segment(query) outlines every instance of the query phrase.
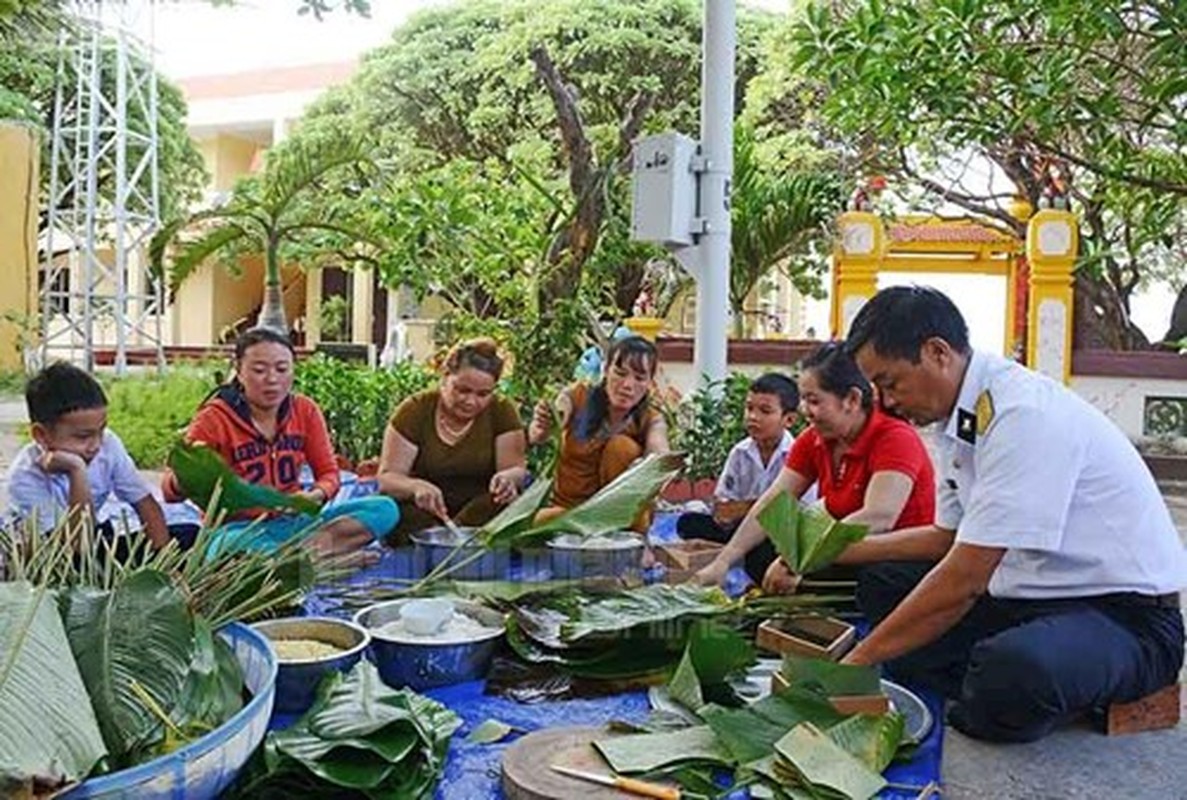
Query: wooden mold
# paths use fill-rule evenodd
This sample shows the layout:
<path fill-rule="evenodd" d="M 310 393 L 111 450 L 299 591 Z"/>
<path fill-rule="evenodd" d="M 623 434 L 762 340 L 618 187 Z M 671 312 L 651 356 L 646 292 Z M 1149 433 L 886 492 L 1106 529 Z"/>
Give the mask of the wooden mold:
<path fill-rule="evenodd" d="M 1177 726 L 1181 717 L 1181 684 L 1175 683 L 1144 697 L 1129 703 L 1116 703 L 1109 706 L 1104 715 L 1105 733 L 1110 736 L 1171 728 Z"/>
<path fill-rule="evenodd" d="M 723 544 L 703 539 L 691 539 L 678 542 L 659 544 L 656 550 L 656 557 L 658 561 L 667 567 L 669 571 L 696 572 L 713 561 L 722 550 Z"/>
<path fill-rule="evenodd" d="M 856 640 L 856 632 L 853 626 L 835 618 L 819 616 L 768 620 L 759 625 L 755 642 L 759 648 L 781 655 L 788 653 L 837 661 L 852 648 Z"/>

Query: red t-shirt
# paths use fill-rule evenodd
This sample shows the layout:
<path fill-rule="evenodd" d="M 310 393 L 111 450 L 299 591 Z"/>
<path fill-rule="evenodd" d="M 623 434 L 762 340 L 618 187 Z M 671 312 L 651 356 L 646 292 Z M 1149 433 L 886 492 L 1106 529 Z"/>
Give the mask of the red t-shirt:
<path fill-rule="evenodd" d="M 828 511 L 834 518 L 840 519 L 863 508 L 867 488 L 872 475 L 878 472 L 891 471 L 902 473 L 913 480 L 912 491 L 892 529 L 901 529 L 934 523 L 936 496 L 934 469 L 929 455 L 918 434 L 910 424 L 874 409 L 860 434 L 840 460 L 840 465 L 835 474 L 828 446 L 812 426 L 796 437 L 786 461 L 786 466 L 807 478 L 809 483 L 818 482 L 818 489 Z"/>

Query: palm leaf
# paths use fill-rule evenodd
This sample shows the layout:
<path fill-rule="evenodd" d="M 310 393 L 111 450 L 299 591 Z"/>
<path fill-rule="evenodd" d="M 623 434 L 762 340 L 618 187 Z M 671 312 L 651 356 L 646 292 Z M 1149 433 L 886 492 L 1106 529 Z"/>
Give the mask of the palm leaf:
<path fill-rule="evenodd" d="M 552 481 L 537 479 L 530 487 L 509 504 L 496 516 L 480 528 L 476 535 L 486 547 L 493 548 L 509 546 L 517 536 L 530 526 L 536 514 L 552 487 Z"/>
<path fill-rule="evenodd" d="M 161 739 L 160 718 L 142 701 L 138 686 L 162 710 L 176 707 L 193 659 L 194 639 L 193 621 L 183 598 L 166 575 L 146 569 L 127 578 L 111 592 L 80 587 L 67 592 L 62 599 L 62 612 L 69 642 L 89 695 L 105 741 L 113 759 L 119 764 L 134 763 L 138 755 Z"/>
<path fill-rule="evenodd" d="M 201 211 L 187 217 L 175 219 L 162 226 L 151 238 L 148 249 L 149 273 L 156 279 L 163 280 L 167 278 L 172 290 L 176 289 L 206 258 L 249 233 L 245 227 L 248 216 L 244 211 L 232 208 L 217 208 Z M 165 267 L 166 256 L 184 231 L 190 227 L 210 220 L 217 224 L 214 228 L 193 241 L 184 243 L 178 248 L 179 254 L 174 258 L 170 270 Z M 234 237 L 230 231 L 240 231 Z"/>
<path fill-rule="evenodd" d="M 0 795 L 20 794 L 19 788 L 33 781 L 43 786 L 54 786 L 84 778 L 105 754 L 106 748 L 75 661 L 53 596 L 43 587 L 36 588 L 25 582 L 0 583 Z"/>
<path fill-rule="evenodd" d="M 797 574 L 808 574 L 828 566 L 851 544 L 864 538 L 868 531 L 868 526 L 835 520 L 821 508 L 803 508 L 788 493 L 780 493 L 759 512 L 758 521 L 772 542 L 777 552 Z"/>
<path fill-rule="evenodd" d="M 368 160 L 368 148 L 361 138 L 344 134 L 337 134 L 326 137 L 301 137 L 290 139 L 268 153 L 262 180 L 263 200 L 273 219 L 281 219 L 290 206 L 308 189 L 313 187 L 330 173 L 342 167 Z"/>
<path fill-rule="evenodd" d="M 641 459 L 583 503 L 548 522 L 523 533 L 520 539 L 533 539 L 553 533 L 567 532 L 587 536 L 602 534 L 629 528 L 639 513 L 683 467 L 684 454 L 670 453 L 666 454 L 650 454 Z"/>
<path fill-rule="evenodd" d="M 168 463 L 176 476 L 183 493 L 204 508 L 209 508 L 213 498 L 217 497 L 212 510 L 230 513 L 260 509 L 280 510 L 287 509 L 310 515 L 317 515 L 320 506 L 308 498 L 280 492 L 270 486 L 249 483 L 238 476 L 215 451 L 207 447 L 179 441 L 170 452 Z"/>

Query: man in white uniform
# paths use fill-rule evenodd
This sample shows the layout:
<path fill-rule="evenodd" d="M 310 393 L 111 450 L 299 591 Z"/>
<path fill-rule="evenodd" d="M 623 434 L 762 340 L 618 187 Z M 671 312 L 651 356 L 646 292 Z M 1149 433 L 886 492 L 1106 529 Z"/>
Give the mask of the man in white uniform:
<path fill-rule="evenodd" d="M 945 421 L 939 452 L 940 494 L 935 525 L 872 536 L 845 551 L 841 563 L 868 564 L 859 580 L 858 601 L 876 627 L 847 657 L 848 663 L 883 664 L 902 679 L 929 685 L 955 700 L 948 721 L 967 734 L 991 740 L 1028 741 L 1040 738 L 1061 722 L 1092 709 L 1139 698 L 1175 682 L 1184 657 L 1184 633 L 1178 591 L 1187 585 L 1187 557 L 1167 508 L 1147 468 L 1122 432 L 1096 409 L 1063 386 L 999 356 L 971 350 L 962 315 L 945 295 L 927 287 L 896 287 L 880 291 L 855 318 L 847 345 L 888 408 L 918 424 Z"/>

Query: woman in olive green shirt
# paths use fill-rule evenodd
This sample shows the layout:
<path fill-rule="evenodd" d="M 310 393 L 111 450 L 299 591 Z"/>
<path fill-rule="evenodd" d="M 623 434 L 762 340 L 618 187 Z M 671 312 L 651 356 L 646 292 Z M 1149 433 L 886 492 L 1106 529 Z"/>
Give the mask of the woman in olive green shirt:
<path fill-rule="evenodd" d="M 479 339 L 457 344 L 445 360 L 440 388 L 413 395 L 398 406 L 385 432 L 378 477 L 380 491 L 400 502 L 401 522 L 392 535 L 394 545 L 406 544 L 410 533 L 440 524 L 445 518 L 463 526 L 481 526 L 518 495 L 526 476 L 526 441 L 522 423 L 513 404 L 493 394 L 504 365 L 494 341 Z"/>

